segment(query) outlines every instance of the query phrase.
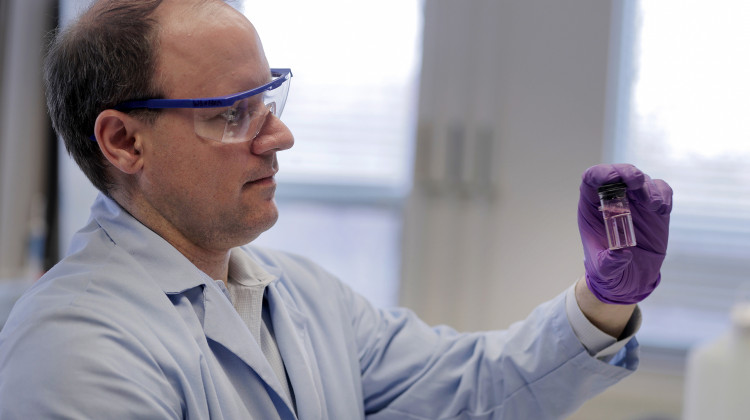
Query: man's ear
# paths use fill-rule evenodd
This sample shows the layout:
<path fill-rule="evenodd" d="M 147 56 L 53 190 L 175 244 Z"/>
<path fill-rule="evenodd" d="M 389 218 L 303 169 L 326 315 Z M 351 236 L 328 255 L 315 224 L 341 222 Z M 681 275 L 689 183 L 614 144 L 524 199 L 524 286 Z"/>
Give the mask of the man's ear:
<path fill-rule="evenodd" d="M 143 123 L 125 113 L 116 110 L 108 109 L 101 112 L 96 119 L 94 130 L 100 148 L 106 159 L 115 167 L 127 174 L 133 174 L 140 170 L 143 164 L 142 159 L 142 141 L 140 135 Z"/>

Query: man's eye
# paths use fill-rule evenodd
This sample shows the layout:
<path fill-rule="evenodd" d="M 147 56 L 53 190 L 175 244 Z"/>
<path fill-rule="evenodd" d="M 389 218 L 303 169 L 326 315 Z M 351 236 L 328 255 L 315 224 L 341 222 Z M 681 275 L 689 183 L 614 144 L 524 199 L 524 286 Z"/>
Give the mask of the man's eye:
<path fill-rule="evenodd" d="M 235 108 L 230 108 L 220 114 L 220 116 L 224 119 L 229 123 L 235 123 L 238 119 L 239 115 L 239 111 Z"/>

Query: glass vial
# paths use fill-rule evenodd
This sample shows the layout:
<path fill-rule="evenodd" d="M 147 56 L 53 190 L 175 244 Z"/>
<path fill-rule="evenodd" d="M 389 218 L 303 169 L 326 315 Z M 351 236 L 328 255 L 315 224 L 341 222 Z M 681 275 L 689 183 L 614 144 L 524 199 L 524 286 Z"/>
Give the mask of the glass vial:
<path fill-rule="evenodd" d="M 613 250 L 635 246 L 636 242 L 631 213 L 628 200 L 626 196 L 626 184 L 622 183 L 616 183 L 600 186 L 598 190 L 601 205 L 600 209 L 603 214 L 609 250 Z"/>

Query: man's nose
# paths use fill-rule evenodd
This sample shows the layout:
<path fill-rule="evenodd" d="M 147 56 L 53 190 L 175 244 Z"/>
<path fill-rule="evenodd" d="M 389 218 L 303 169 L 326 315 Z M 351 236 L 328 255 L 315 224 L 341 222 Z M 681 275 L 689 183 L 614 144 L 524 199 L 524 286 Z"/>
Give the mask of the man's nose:
<path fill-rule="evenodd" d="M 286 125 L 277 117 L 269 113 L 268 119 L 259 134 L 251 143 L 251 153 L 258 155 L 263 155 L 291 148 L 294 144 L 294 136 Z"/>

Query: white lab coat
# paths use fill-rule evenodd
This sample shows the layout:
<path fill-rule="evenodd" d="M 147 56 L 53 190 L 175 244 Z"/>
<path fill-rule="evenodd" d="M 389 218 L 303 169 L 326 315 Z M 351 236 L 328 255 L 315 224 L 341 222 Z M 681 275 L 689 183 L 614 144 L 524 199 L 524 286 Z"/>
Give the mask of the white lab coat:
<path fill-rule="evenodd" d="M 259 346 L 219 286 L 159 236 L 138 222 L 111 200 L 101 195 L 93 205 L 91 222 L 75 236 L 70 255 L 50 271 L 18 302 L 0 336 L 0 419 L 60 418 L 175 419 L 293 419 L 297 417 Z M 540 306 L 524 321 L 505 331 L 460 334 L 446 327 L 430 328 L 406 309 L 379 310 L 325 271 L 304 259 L 288 254 L 244 247 L 261 268 L 275 277 L 267 291 L 273 330 L 292 386 L 299 419 L 534 419 L 563 418 L 586 400 L 630 373 L 637 366 L 636 341 L 632 341 L 607 364 L 590 356 L 575 336 L 566 318 L 564 295 Z"/>

